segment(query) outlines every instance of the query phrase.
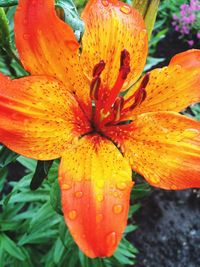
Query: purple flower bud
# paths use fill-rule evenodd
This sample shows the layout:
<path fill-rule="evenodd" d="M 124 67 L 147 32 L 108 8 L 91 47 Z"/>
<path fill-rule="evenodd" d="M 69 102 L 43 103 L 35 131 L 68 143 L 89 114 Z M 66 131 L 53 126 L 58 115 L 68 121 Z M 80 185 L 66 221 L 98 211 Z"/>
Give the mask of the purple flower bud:
<path fill-rule="evenodd" d="M 178 16 L 175 14 L 173 14 L 173 20 L 178 20 Z"/>
<path fill-rule="evenodd" d="M 175 26 L 175 31 L 179 31 L 179 26 L 177 26 L 179 25 Z"/>
<path fill-rule="evenodd" d="M 189 46 L 191 46 L 191 48 L 194 44 L 194 42 L 195 41 L 191 40 L 186 41 L 188 42 Z"/>
<path fill-rule="evenodd" d="M 197 38 L 200 39 L 200 32 L 197 33 Z"/>

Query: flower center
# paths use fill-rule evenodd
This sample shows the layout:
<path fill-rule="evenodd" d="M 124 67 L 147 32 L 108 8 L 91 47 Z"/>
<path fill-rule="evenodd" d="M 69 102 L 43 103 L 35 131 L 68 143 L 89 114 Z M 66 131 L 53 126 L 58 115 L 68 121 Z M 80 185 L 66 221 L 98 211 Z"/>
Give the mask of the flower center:
<path fill-rule="evenodd" d="M 94 66 L 93 71 L 93 78 L 90 85 L 90 96 L 92 100 L 93 116 L 92 120 L 93 126 L 96 130 L 101 132 L 106 127 L 112 125 L 118 125 L 121 123 L 128 123 L 126 119 L 126 114 L 134 109 L 144 101 L 146 97 L 146 91 L 145 89 L 148 83 L 149 79 L 149 74 L 147 73 L 144 77 L 139 87 L 130 97 L 125 100 L 124 97 L 119 95 L 122 88 L 126 79 L 130 72 L 130 53 L 125 49 L 121 52 L 120 65 L 119 72 L 115 84 L 111 89 L 106 87 L 102 85 L 101 79 L 101 75 L 105 67 L 105 62 L 102 60 Z"/>

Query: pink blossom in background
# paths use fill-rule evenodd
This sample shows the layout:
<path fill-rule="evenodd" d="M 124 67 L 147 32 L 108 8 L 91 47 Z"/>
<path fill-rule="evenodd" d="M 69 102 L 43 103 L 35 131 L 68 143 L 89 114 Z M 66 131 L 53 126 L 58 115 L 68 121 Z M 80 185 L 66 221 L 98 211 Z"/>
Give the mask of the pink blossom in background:
<path fill-rule="evenodd" d="M 193 46 L 194 42 L 193 38 L 195 37 L 198 39 L 200 39 L 199 24 L 200 26 L 200 18 L 199 14 L 200 8 L 200 0 L 190 0 L 189 4 L 182 4 L 180 7 L 180 13 L 178 14 L 173 14 L 172 19 L 173 19 L 172 24 L 173 27 L 175 31 L 180 33 L 181 37 L 185 37 L 187 38 L 187 42 L 189 46 Z"/>

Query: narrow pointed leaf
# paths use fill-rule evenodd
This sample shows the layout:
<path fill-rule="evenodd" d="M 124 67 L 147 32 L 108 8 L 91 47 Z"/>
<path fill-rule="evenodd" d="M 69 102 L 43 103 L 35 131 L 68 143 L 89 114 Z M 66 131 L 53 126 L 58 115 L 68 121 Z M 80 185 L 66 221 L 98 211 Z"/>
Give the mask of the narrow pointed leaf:
<path fill-rule="evenodd" d="M 57 180 L 56 180 L 53 185 L 50 192 L 50 202 L 54 210 L 59 214 L 63 215 L 61 205 L 61 194 L 59 185 Z"/>
<path fill-rule="evenodd" d="M 8 7 L 13 6 L 18 4 L 18 0 L 0 0 L 0 7 Z"/>
<path fill-rule="evenodd" d="M 4 9 L 0 7 L 0 46 L 2 46 L 4 48 L 10 48 L 10 40 L 9 23 L 5 13 Z"/>
<path fill-rule="evenodd" d="M 53 161 L 51 160 L 49 161 L 38 161 L 37 164 L 35 172 L 31 181 L 31 182 L 30 186 L 31 190 L 35 190 L 40 187 L 44 179 L 47 178 L 48 174 L 49 171 L 53 163 Z"/>
<path fill-rule="evenodd" d="M 8 164 L 14 161 L 15 161 L 18 156 L 19 155 L 5 147 L 2 147 L 0 151 L 0 168 L 6 167 Z"/>
<path fill-rule="evenodd" d="M 150 40 L 152 31 L 154 27 L 155 22 L 158 9 L 160 1 L 161 0 L 142 0 L 144 1 L 138 0 L 133 0 L 133 7 L 139 11 L 142 15 L 144 19 L 148 33 L 149 40 Z"/>
<path fill-rule="evenodd" d="M 56 3 L 56 8 L 58 16 L 73 28 L 76 36 L 77 40 L 80 41 L 82 36 L 84 32 L 84 23 L 80 18 L 77 10 L 72 0 L 57 0 Z"/>
<path fill-rule="evenodd" d="M 1 239 L 3 246 L 3 247 L 8 254 L 21 261 L 23 261 L 27 258 L 26 257 L 23 252 L 13 241 L 13 240 L 10 239 L 7 235 L 3 234 L 1 234 Z"/>

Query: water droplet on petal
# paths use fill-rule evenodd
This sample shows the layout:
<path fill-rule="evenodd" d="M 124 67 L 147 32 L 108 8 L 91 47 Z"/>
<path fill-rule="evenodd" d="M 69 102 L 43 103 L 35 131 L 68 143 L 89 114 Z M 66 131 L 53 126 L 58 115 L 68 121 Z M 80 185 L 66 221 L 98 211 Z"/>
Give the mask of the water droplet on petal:
<path fill-rule="evenodd" d="M 116 214 L 120 214 L 123 210 L 123 206 L 119 204 L 117 204 L 112 207 L 114 208 L 112 208 L 114 213 Z"/>
<path fill-rule="evenodd" d="M 29 36 L 28 34 L 23 34 L 23 38 L 26 40 L 28 40 Z"/>
<path fill-rule="evenodd" d="M 177 190 L 177 186 L 176 185 L 172 185 L 171 188 L 171 190 Z"/>
<path fill-rule="evenodd" d="M 120 11 L 126 14 L 129 14 L 131 12 L 131 8 L 127 5 L 122 6 L 120 7 Z"/>
<path fill-rule="evenodd" d="M 117 198 L 118 196 L 119 198 L 119 194 L 116 190 L 114 193 L 113 191 L 113 196 Z"/>
<path fill-rule="evenodd" d="M 98 180 L 96 184 L 98 186 L 96 187 L 103 188 L 105 184 L 104 180 Z"/>
<path fill-rule="evenodd" d="M 108 246 L 113 247 L 116 245 L 117 241 L 117 237 L 116 232 L 113 232 L 109 233 L 106 237 L 106 242 Z"/>
<path fill-rule="evenodd" d="M 98 194 L 100 195 L 97 195 L 97 200 L 98 202 L 102 202 L 104 200 L 104 196 L 102 194 Z"/>
<path fill-rule="evenodd" d="M 26 19 L 25 20 L 24 18 L 23 23 L 25 26 L 28 22 L 28 20 Z"/>
<path fill-rule="evenodd" d="M 64 184 L 61 186 L 62 190 L 69 190 L 71 187 L 71 185 L 69 184 Z"/>
<path fill-rule="evenodd" d="M 83 192 L 82 191 L 79 191 L 75 192 L 75 197 L 77 198 L 81 198 L 83 196 Z"/>
<path fill-rule="evenodd" d="M 107 0 L 103 0 L 101 1 L 104 6 L 107 7 L 109 5 L 109 1 Z"/>
<path fill-rule="evenodd" d="M 101 214 L 97 214 L 96 216 L 96 220 L 98 223 L 102 221 L 103 219 L 103 215 Z"/>
<path fill-rule="evenodd" d="M 157 184 L 160 182 L 160 178 L 155 176 L 154 176 L 150 179 L 152 183 Z"/>
<path fill-rule="evenodd" d="M 75 220 L 77 217 L 77 212 L 74 210 L 72 210 L 68 212 L 68 218 L 71 220 Z"/>
<path fill-rule="evenodd" d="M 127 186 L 128 185 L 124 182 L 121 182 L 117 183 L 117 189 L 121 190 L 125 190 Z"/>

